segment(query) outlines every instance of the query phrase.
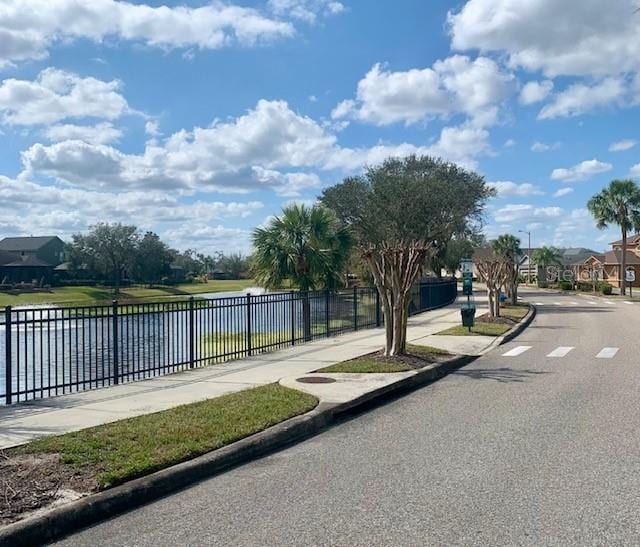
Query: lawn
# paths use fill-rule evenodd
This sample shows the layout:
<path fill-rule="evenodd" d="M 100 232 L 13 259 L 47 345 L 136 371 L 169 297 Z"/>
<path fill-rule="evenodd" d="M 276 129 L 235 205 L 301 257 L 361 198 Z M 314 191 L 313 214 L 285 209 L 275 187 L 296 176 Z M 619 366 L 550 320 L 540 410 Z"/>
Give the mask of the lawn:
<path fill-rule="evenodd" d="M 507 304 L 502 304 L 500 310 L 501 316 L 511 319 L 518 322 L 526 316 L 529 311 L 529 305 L 525 303 L 520 303 L 515 305 Z"/>
<path fill-rule="evenodd" d="M 81 286 L 79 287 L 57 287 L 45 292 L 10 294 L 0 291 L 0 308 L 8 305 L 17 306 L 51 304 L 66 306 L 73 305 L 86 305 L 111 302 L 114 298 L 112 289 L 105 287 L 95 287 Z M 195 283 L 172 286 L 148 288 L 144 287 L 130 287 L 121 289 L 118 300 L 124 302 L 152 302 L 158 299 L 166 299 L 172 297 L 187 297 L 195 294 L 239 291 L 255 285 L 253 280 L 213 280 L 206 283 Z"/>
<path fill-rule="evenodd" d="M 320 373 L 389 373 L 404 372 L 416 369 L 415 360 L 412 366 L 402 360 L 391 358 L 383 358 L 378 355 L 367 355 L 358 358 L 334 364 L 316 371 Z M 444 350 L 429 346 L 424 346 L 409 344 L 407 346 L 407 354 L 424 362 L 422 367 L 450 354 Z"/>
<path fill-rule="evenodd" d="M 37 440 L 7 452 L 8 456 L 59 454 L 61 462 L 80 474 L 88 472 L 94 476 L 99 489 L 107 488 L 206 453 L 263 430 L 275 424 L 313 409 L 319 401 L 313 396 L 275 384 L 271 384 L 164 411 L 115 422 L 71 433 Z"/>
<path fill-rule="evenodd" d="M 487 336 L 499 336 L 504 334 L 512 328 L 512 325 L 501 323 L 488 323 L 476 321 L 470 332 L 468 328 L 461 325 L 458 325 L 437 333 L 437 335 L 468 336 L 476 336 L 480 335 Z"/>

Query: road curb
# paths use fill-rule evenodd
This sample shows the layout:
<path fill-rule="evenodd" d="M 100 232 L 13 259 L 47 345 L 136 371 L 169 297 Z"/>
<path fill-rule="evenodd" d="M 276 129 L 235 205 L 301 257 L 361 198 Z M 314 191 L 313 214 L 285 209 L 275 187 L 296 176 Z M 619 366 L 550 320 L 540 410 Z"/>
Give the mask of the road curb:
<path fill-rule="evenodd" d="M 389 398 L 428 384 L 439 379 L 477 359 L 480 355 L 462 355 L 447 361 L 429 366 L 413 375 L 366 393 L 352 400 L 335 405 L 323 403 L 308 413 L 293 418 L 217 450 L 126 483 L 8 525 L 0 529 L 0 547 L 42 545 L 99 522 L 136 508 L 218 474 L 232 467 L 254 460 L 319 433 L 337 421 L 372 404 L 382 404 Z M 500 337 L 485 351 L 516 336 L 530 323 L 535 315 L 535 307 L 531 306 L 529 313 L 507 334 Z"/>
<path fill-rule="evenodd" d="M 512 329 L 503 335 L 497 338 L 486 348 L 479 355 L 484 355 L 499 346 L 510 341 L 519 335 L 528 327 L 535 317 L 537 313 L 537 308 L 532 304 L 528 304 L 530 309 L 525 317 L 518 322 Z"/>

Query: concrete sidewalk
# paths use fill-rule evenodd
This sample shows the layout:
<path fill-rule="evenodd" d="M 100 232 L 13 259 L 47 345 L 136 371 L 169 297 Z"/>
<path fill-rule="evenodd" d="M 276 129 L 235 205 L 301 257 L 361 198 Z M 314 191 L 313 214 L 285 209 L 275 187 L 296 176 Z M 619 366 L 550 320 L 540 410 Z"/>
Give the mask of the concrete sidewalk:
<path fill-rule="evenodd" d="M 173 407 L 219 396 L 228 393 L 275 382 L 281 379 L 300 376 L 337 362 L 353 358 L 378 350 L 384 343 L 384 329 L 368 329 L 231 362 L 106 388 L 29 402 L 0 408 L 0 448 L 8 448 L 42 436 L 65 433 L 130 417 L 160 411 Z M 481 336 L 459 337 L 433 335 L 443 329 L 460 324 L 459 304 L 415 316 L 409 319 L 408 341 L 441 348 L 457 354 L 478 355 L 494 342 L 495 338 Z M 392 382 L 399 379 L 397 375 L 380 377 L 372 375 L 367 378 L 354 379 L 359 386 L 357 390 L 377 388 L 381 382 Z M 486 299 L 477 298 L 478 315 L 486 312 Z"/>

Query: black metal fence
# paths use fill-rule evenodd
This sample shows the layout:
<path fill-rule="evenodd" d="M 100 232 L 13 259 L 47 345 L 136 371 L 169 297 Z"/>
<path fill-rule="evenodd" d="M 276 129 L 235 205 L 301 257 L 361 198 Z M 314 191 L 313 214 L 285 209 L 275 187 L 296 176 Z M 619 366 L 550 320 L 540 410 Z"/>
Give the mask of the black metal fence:
<path fill-rule="evenodd" d="M 355 288 L 341 291 L 288 292 L 209 299 L 193 299 L 156 303 L 64 307 L 34 307 L 27 309 L 5 308 L 0 324 L 5 336 L 0 336 L 0 404 L 43 398 L 137 380 L 267 352 L 317 339 L 382 325 L 383 320 L 377 291 L 373 288 Z M 410 310 L 412 314 L 444 306 L 454 301 L 457 293 L 456 280 L 436 280 L 417 284 L 413 289 Z"/>

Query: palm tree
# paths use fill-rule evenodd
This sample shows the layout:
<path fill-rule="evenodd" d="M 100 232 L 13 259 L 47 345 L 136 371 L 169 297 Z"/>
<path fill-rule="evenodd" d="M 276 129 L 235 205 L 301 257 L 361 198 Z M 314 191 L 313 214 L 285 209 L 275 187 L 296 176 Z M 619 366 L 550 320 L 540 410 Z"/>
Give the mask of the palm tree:
<path fill-rule="evenodd" d="M 299 289 L 302 295 L 304 333 L 306 339 L 311 337 L 310 310 L 308 291 L 323 288 L 330 289 L 339 287 L 342 283 L 352 241 L 349 230 L 341 225 L 334 213 L 322 206 L 309 207 L 295 204 L 284 208 L 281 215 L 272 219 L 266 227 L 255 228 L 252 236 L 254 251 L 252 259 L 252 271 L 257 283 L 266 288 L 273 289 L 282 288 L 285 282 Z"/>
<path fill-rule="evenodd" d="M 621 266 L 619 274 L 621 294 L 626 296 L 626 282 L 624 273 L 626 269 L 627 235 L 631 231 L 640 229 L 640 187 L 632 180 L 614 180 L 599 193 L 593 196 L 586 205 L 595 219 L 599 229 L 606 229 L 611 223 L 620 227 L 622 239 L 622 251 Z"/>
<path fill-rule="evenodd" d="M 517 283 L 519 272 L 518 261 L 521 254 L 520 239 L 510 234 L 505 234 L 500 236 L 490 244 L 494 253 L 507 261 L 511 271 L 509 287 L 506 287 L 511 299 L 513 305 L 517 304 Z"/>
<path fill-rule="evenodd" d="M 552 265 L 561 265 L 562 261 L 561 254 L 557 248 L 550 246 L 542 246 L 534 251 L 532 255 L 532 260 L 538 268 L 546 268 Z M 545 281 L 547 278 L 545 272 Z M 539 273 L 538 275 L 538 281 L 539 279 Z"/>

